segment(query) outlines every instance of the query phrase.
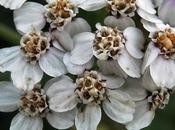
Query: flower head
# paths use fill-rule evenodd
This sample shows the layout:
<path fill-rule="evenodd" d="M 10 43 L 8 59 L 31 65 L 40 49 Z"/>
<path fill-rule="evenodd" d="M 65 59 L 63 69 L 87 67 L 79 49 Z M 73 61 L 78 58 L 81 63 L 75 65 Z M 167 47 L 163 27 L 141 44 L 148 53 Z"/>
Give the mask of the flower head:
<path fill-rule="evenodd" d="M 28 60 L 28 62 L 33 63 L 31 62 L 35 63 L 40 59 L 42 55 L 46 53 L 50 47 L 50 39 L 47 35 L 42 32 L 33 30 L 33 31 L 30 32 L 24 35 L 21 39 L 20 43 L 21 45 L 21 49 L 25 55 L 25 56 Z"/>
<path fill-rule="evenodd" d="M 76 90 L 77 93 L 80 99 L 83 104 L 94 103 L 101 104 L 102 101 L 105 100 L 106 96 L 105 93 L 106 95 L 106 81 L 102 79 L 102 78 L 96 71 L 92 71 L 90 72 L 86 71 L 85 70 L 84 75 L 80 76 L 76 81 L 77 86 L 78 86 Z"/>
<path fill-rule="evenodd" d="M 39 84 L 35 85 L 32 90 L 29 90 L 21 91 L 15 87 L 12 83 L 8 82 L 0 82 L 0 87 L 3 89 L 0 93 L 1 96 L 3 95 L 3 99 L 1 98 L 0 105 L 0 111 L 5 112 L 12 112 L 18 110 L 19 112 L 12 120 L 12 122 L 9 129 L 12 130 L 16 130 L 18 127 L 18 130 L 29 129 L 38 130 L 42 130 L 43 128 L 43 123 L 42 118 L 46 118 L 51 125 L 55 128 L 60 129 L 66 129 L 74 125 L 74 119 L 76 111 L 75 109 L 70 111 L 64 112 L 63 113 L 55 112 L 54 111 L 50 109 L 49 99 L 54 95 L 47 92 L 53 91 L 55 91 L 55 87 L 50 89 L 48 85 L 46 84 L 42 90 L 41 86 Z M 53 82 L 49 81 L 49 84 Z M 5 104 L 2 102 L 6 102 Z"/>
<path fill-rule="evenodd" d="M 99 24 L 99 27 L 97 31 L 96 31 L 94 43 L 93 48 L 94 54 L 98 59 L 103 60 L 113 59 L 117 59 L 117 55 L 120 55 L 120 50 L 124 48 L 125 40 L 124 35 L 123 37 L 122 31 L 118 30 L 116 26 L 115 28 L 104 26 L 100 26 Z"/>
<path fill-rule="evenodd" d="M 46 6 L 47 11 L 46 12 L 47 21 L 51 24 L 51 28 L 57 28 L 61 27 L 65 25 L 72 20 L 72 18 L 76 16 L 75 5 L 70 2 L 71 1 L 65 0 L 57 0 L 52 3 L 50 3 L 47 5 Z"/>
<path fill-rule="evenodd" d="M 104 3 L 103 1 L 85 0 L 47 0 L 47 4 L 45 5 L 40 4 L 35 2 L 27 2 L 20 8 L 14 11 L 14 19 L 15 25 L 17 29 L 20 33 L 27 33 L 33 27 L 38 29 L 39 30 L 40 30 L 46 25 L 47 21 L 50 25 L 51 30 L 56 29 L 60 30 L 58 31 L 63 31 L 66 26 L 70 26 L 68 24 L 72 21 L 78 13 L 78 9 L 80 8 L 85 10 L 88 11 L 94 11 L 95 9 L 99 9 Z M 25 25 L 24 23 L 25 20 Z"/>
<path fill-rule="evenodd" d="M 162 109 L 168 104 L 170 96 L 170 91 L 166 88 L 160 88 L 160 89 L 153 91 L 151 96 L 148 97 L 148 101 L 150 104 L 150 109 L 152 110 L 156 110 L 158 108 Z"/>
<path fill-rule="evenodd" d="M 131 17 L 135 15 L 135 12 L 137 8 L 136 7 L 136 0 L 107 0 L 108 4 L 109 10 L 110 11 L 112 15 L 116 16 L 117 15 L 125 16 L 129 16 Z"/>
<path fill-rule="evenodd" d="M 66 55 L 63 60 L 78 66 L 84 67 L 91 62 L 94 57 L 96 57 L 98 61 L 97 61 L 100 68 L 105 68 L 103 67 L 105 64 L 106 68 L 104 70 L 111 67 L 110 63 L 114 65 L 111 69 L 115 74 L 122 74 L 122 76 L 127 77 L 127 75 L 131 76 L 132 77 L 140 77 L 140 74 L 141 60 L 143 56 L 143 52 L 142 51 L 144 42 L 144 38 L 142 32 L 138 29 L 130 26 L 134 26 L 134 22 L 129 18 L 125 17 L 118 19 L 112 16 L 108 16 L 105 20 L 106 27 L 99 24 L 95 25 L 97 26 L 97 30 L 94 34 L 89 32 L 85 32 L 78 34 L 74 37 L 75 46 L 74 47 L 71 51 L 69 55 Z M 73 67 L 69 67 L 69 72 L 74 69 Z M 66 66 L 71 66 L 68 64 L 66 64 Z M 75 74 L 79 74 L 81 73 L 77 73 Z"/>
<path fill-rule="evenodd" d="M 124 92 L 119 89 L 124 82 L 124 80 L 113 75 L 104 75 L 96 71 L 85 71 L 84 73 L 78 76 L 75 83 L 69 78 L 67 77 L 62 77 L 62 79 L 57 81 L 55 79 L 55 85 L 60 86 L 57 88 L 62 90 L 56 96 L 50 99 L 50 103 L 56 103 L 50 106 L 54 111 L 63 112 L 70 110 L 76 107 L 77 105 L 78 109 L 78 112 L 75 118 L 75 123 L 76 127 L 78 130 L 85 129 L 87 130 L 91 128 L 96 129 L 101 119 L 101 110 L 100 105 L 102 105 L 102 107 L 107 115 L 113 120 L 120 123 L 126 123 L 132 120 L 132 115 L 134 112 L 134 104 L 127 93 Z"/>
<path fill-rule="evenodd" d="M 117 71 L 112 71 L 116 74 L 122 73 L 122 74 L 125 78 L 127 74 L 128 75 L 132 77 L 140 77 L 140 62 L 143 55 L 142 48 L 143 50 L 144 38 L 142 32 L 136 28 L 130 26 L 133 26 L 131 20 L 126 18 L 126 17 L 119 19 L 114 18 L 109 16 L 105 20 L 106 26 L 102 26 L 98 24 L 97 25 L 97 30 L 95 34 L 95 39 L 93 45 L 93 52 L 94 56 L 98 59 L 98 64 L 100 68 L 101 68 L 103 72 L 105 68 L 109 68 L 110 64 L 114 64 L 115 68 L 114 67 L 110 68 Z M 126 23 L 122 23 L 123 20 L 126 20 Z M 122 26 L 121 24 L 118 28 L 119 23 L 124 25 Z M 110 20 L 113 22 L 108 22 Z M 128 24 L 127 21 L 127 19 L 128 20 Z M 128 63 L 125 62 L 129 61 L 128 62 Z M 106 67 L 103 66 L 105 65 Z"/>
<path fill-rule="evenodd" d="M 142 73 L 144 74 L 147 69 L 150 69 L 150 72 L 151 76 L 156 84 L 158 85 L 156 86 L 164 86 L 170 89 L 175 86 L 174 77 L 174 71 L 173 69 L 175 64 L 174 63 L 174 55 L 175 57 L 174 50 L 174 36 L 175 38 L 174 28 L 171 27 L 167 25 L 159 25 L 155 31 L 150 33 L 150 37 L 151 39 L 150 43 L 149 43 L 145 54 L 143 63 L 142 68 Z M 170 78 L 168 77 L 171 77 L 171 80 L 169 80 Z"/>
<path fill-rule="evenodd" d="M 170 95 L 172 91 L 172 90 L 164 86 L 157 86 L 154 82 L 150 75 L 149 69 L 144 75 L 142 80 L 139 81 L 133 80 L 129 83 L 128 84 L 129 87 L 126 89 L 132 98 L 133 99 L 135 99 L 136 103 L 136 108 L 133 120 L 131 122 L 127 123 L 126 128 L 129 130 L 135 130 L 135 129 L 139 130 L 148 126 L 149 126 L 154 118 L 155 114 L 155 111 L 158 109 L 164 109 L 165 107 L 169 102 Z M 139 93 L 144 90 L 144 94 Z M 140 97 L 138 101 L 138 94 L 139 96 Z M 139 82 L 141 83 L 138 83 Z"/>
<path fill-rule="evenodd" d="M 20 101 L 19 110 L 22 113 L 27 116 L 31 116 L 31 117 L 44 114 L 47 110 L 48 108 L 49 110 L 47 101 L 46 97 L 47 98 L 44 90 L 39 88 L 35 87 L 33 90 L 29 91 L 22 96 Z"/>
<path fill-rule="evenodd" d="M 2 72 L 9 71 L 11 72 L 11 76 L 14 83 L 18 88 L 26 90 L 26 88 L 30 90 L 33 88 L 34 84 L 38 83 L 42 78 L 44 72 L 49 75 L 54 77 L 59 76 L 67 72 L 63 62 L 63 58 L 64 52 L 61 50 L 54 48 L 56 47 L 50 46 L 54 43 L 51 40 L 52 38 L 49 33 L 44 33 L 35 29 L 30 32 L 23 35 L 20 42 L 20 46 L 13 47 L 1 49 L 0 52 L 1 53 L 0 57 L 2 57 L 5 59 L 0 62 L 0 71 Z"/>

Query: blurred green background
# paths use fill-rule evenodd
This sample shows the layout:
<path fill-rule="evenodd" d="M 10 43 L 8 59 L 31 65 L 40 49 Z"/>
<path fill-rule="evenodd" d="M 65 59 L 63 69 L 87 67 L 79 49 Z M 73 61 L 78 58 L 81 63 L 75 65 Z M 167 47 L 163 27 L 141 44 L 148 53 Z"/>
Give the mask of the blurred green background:
<path fill-rule="evenodd" d="M 19 45 L 20 36 L 15 29 L 15 27 L 13 21 L 13 11 L 11 11 L 0 6 L 0 48 L 2 48 L 12 46 Z M 173 94 L 169 103 L 164 110 L 159 110 L 156 112 L 156 116 L 154 120 L 151 125 L 143 130 L 175 130 L 175 97 Z M 88 13 L 81 10 L 80 9 L 80 13 L 78 16 L 84 17 L 91 25 L 94 31 L 95 29 L 95 24 L 98 22 L 103 22 L 103 20 L 107 14 L 105 8 L 101 10 L 96 12 L 88 12 Z M 112 121 L 103 114 L 103 118 L 98 128 L 98 130 L 125 130 L 125 128 L 121 125 Z M 17 112 L 13 112 L 15 113 L 0 113 L 0 130 L 9 130 L 10 123 L 13 117 Z M 8 73 L 0 73 L 0 81 L 10 81 L 10 74 Z M 44 125 L 44 130 L 54 130 L 56 129 L 52 128 L 45 120 Z M 43 82 L 45 82 L 49 78 L 47 77 L 48 78 L 44 78 Z M 138 23 L 138 18 L 134 20 Z M 74 130 L 76 128 L 74 128 L 70 130 Z M 37 1 L 35 0 L 34 0 L 32 1 Z M 137 25 L 140 26 L 140 24 Z"/>

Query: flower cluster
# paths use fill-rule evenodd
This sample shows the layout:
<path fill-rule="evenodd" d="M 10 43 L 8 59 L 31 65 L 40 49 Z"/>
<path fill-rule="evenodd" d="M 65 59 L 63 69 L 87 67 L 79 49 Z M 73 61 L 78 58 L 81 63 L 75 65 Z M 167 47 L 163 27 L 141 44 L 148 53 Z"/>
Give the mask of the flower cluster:
<path fill-rule="evenodd" d="M 0 72 L 10 72 L 12 82 L 0 81 L 0 112 L 12 112 L 17 110 L 19 113 L 13 118 L 9 130 L 43 130 L 43 123 L 42 119 L 46 118 L 50 125 L 57 129 L 67 129 L 75 125 L 77 130 L 96 130 L 102 116 L 102 108 L 107 116 L 114 121 L 125 125 L 127 130 L 139 130 L 150 125 L 155 115 L 156 109 L 163 109 L 168 103 L 175 85 L 175 7 L 175 0 L 75 0 L 46 0 L 45 5 L 35 2 L 24 0 L 0 0 L 0 5 L 13 10 L 14 22 L 16 29 L 21 35 L 21 39 L 18 46 L 14 46 L 0 49 Z M 108 15 L 105 18 L 103 23 L 98 23 L 94 26 L 97 28 L 93 31 L 87 21 L 81 17 L 81 9 L 87 12 L 99 10 L 105 8 Z M 52 78 L 43 85 L 41 81 L 45 75 Z M 138 26 L 142 22 L 143 28 Z"/>

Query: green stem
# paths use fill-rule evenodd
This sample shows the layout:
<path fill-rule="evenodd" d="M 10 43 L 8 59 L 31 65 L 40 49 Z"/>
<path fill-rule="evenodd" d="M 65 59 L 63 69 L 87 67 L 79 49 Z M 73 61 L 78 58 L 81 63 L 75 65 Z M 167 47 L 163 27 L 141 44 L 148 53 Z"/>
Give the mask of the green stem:
<path fill-rule="evenodd" d="M 20 34 L 19 34 L 12 29 L 6 25 L 2 23 L 0 23 L 0 39 L 1 39 L 8 42 L 8 44 L 14 45 L 18 45 L 20 40 L 20 36 L 21 38 Z"/>

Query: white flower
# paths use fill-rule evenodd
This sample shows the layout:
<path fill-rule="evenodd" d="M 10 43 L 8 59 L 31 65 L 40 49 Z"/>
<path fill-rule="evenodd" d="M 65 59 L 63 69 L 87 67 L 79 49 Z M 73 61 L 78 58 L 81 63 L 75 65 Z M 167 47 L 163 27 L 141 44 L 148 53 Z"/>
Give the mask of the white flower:
<path fill-rule="evenodd" d="M 108 71 L 114 72 L 116 74 L 122 74 L 125 78 L 128 75 L 132 77 L 140 77 L 141 69 L 141 60 L 143 56 L 143 52 L 142 52 L 144 41 L 144 37 L 141 31 L 138 29 L 134 27 L 128 27 L 130 26 L 134 26 L 134 23 L 131 18 L 126 17 L 122 17 L 119 19 L 114 18 L 116 17 L 110 16 L 105 19 L 105 22 L 106 26 L 102 26 L 98 24 L 97 25 L 97 30 L 95 34 L 89 32 L 85 32 L 75 35 L 73 38 L 75 45 L 74 47 L 68 55 L 67 53 L 64 57 L 64 61 L 68 61 L 66 62 L 69 63 L 82 67 L 87 65 L 94 57 L 95 56 L 98 60 L 98 64 L 101 70 L 105 73 L 105 70 L 108 69 Z M 70 64 L 65 65 L 70 67 L 69 71 L 71 74 L 71 70 L 75 68 L 68 65 Z"/>
<path fill-rule="evenodd" d="M 82 8 L 89 11 L 94 11 L 100 9 L 104 7 L 108 7 L 107 8 L 110 13 L 111 14 L 115 16 L 126 16 L 133 17 L 135 14 L 136 8 L 137 10 L 136 3 L 137 0 L 99 0 L 97 1 L 87 0 L 87 4 L 85 1 L 84 6 L 81 5 Z M 80 1 L 82 0 L 78 0 Z"/>
<path fill-rule="evenodd" d="M 0 59 L 2 59 L 0 62 L 0 70 L 1 72 L 10 71 L 11 73 L 11 77 L 15 85 L 16 86 L 20 89 L 24 89 L 24 90 L 28 89 L 32 89 L 34 84 L 35 84 L 41 80 L 44 72 L 49 75 L 55 77 L 59 76 L 66 73 L 67 71 L 63 62 L 63 58 L 64 52 L 54 47 L 52 47 L 52 42 L 49 33 L 44 33 L 40 31 L 38 31 L 34 29 L 34 30 L 22 36 L 20 43 L 20 46 L 16 46 L 7 48 L 0 49 Z"/>
<path fill-rule="evenodd" d="M 9 1 L 5 0 L 0 0 L 0 5 L 5 7 L 6 8 L 10 8 L 12 10 L 20 8 L 24 3 L 25 2 L 28 0 L 7 0 Z"/>
<path fill-rule="evenodd" d="M 140 77 L 141 69 L 141 60 L 143 56 L 143 52 L 142 52 L 144 41 L 144 37 L 141 31 L 138 29 L 134 27 L 127 27 L 123 30 L 118 29 L 118 26 L 110 26 L 111 24 L 107 26 L 100 26 L 98 24 L 97 28 L 98 30 L 96 31 L 95 38 L 93 46 L 93 53 L 98 60 L 98 64 L 101 70 L 105 72 L 106 68 L 108 68 L 116 74 L 119 72 L 124 74 L 124 76 L 128 75 L 132 77 L 136 77 L 136 78 Z M 107 20 L 112 20 L 112 18 L 111 18 Z"/>
<path fill-rule="evenodd" d="M 92 42 L 94 38 L 94 34 L 89 31 L 91 31 L 91 27 L 90 26 L 84 19 L 78 18 L 77 18 L 65 27 L 65 31 L 59 32 L 61 31 L 56 31 L 56 30 L 52 32 L 53 37 L 59 41 L 59 43 L 65 43 L 60 46 L 57 46 L 60 44 L 56 43 L 52 44 L 58 49 L 63 47 L 65 52 L 65 54 L 63 58 L 63 61 L 67 68 L 68 72 L 75 75 L 83 73 L 85 69 L 89 69 L 93 66 L 94 62 L 94 60 L 92 52 Z M 80 63 L 82 61 L 85 63 Z"/>
<path fill-rule="evenodd" d="M 38 29 L 42 29 L 45 26 L 46 22 L 50 23 L 50 27 L 52 28 L 56 28 L 62 31 L 67 24 L 71 22 L 74 17 L 78 14 L 78 9 L 81 8 L 86 10 L 86 8 L 93 11 L 94 6 L 95 7 L 99 8 L 100 4 L 98 1 L 90 0 L 47 0 L 47 5 L 44 6 L 38 3 L 34 2 L 26 2 L 21 8 L 14 11 L 14 20 L 16 27 L 18 31 L 24 33 L 28 32 L 29 29 L 30 31 L 31 25 L 36 28 Z"/>
<path fill-rule="evenodd" d="M 153 80 L 156 84 L 158 86 L 164 86 L 171 89 L 174 85 L 175 87 L 175 69 L 174 71 L 175 65 L 175 49 L 174 45 L 175 41 L 174 42 L 175 34 L 175 29 L 167 25 L 168 26 L 163 25 L 163 26 L 159 24 L 155 32 L 151 32 L 150 35 L 151 40 L 150 43 L 149 43 L 145 54 L 143 63 L 142 67 L 142 71 L 143 75 L 147 67 L 150 71 L 151 76 Z"/>
<path fill-rule="evenodd" d="M 50 106 L 51 109 L 57 112 L 64 112 L 70 110 L 71 110 L 77 106 L 78 108 L 78 112 L 75 118 L 75 123 L 77 130 L 96 130 L 97 126 L 99 123 L 101 119 L 101 110 L 100 105 L 102 105 L 102 107 L 107 115 L 113 120 L 120 123 L 126 123 L 132 120 L 134 111 L 135 103 L 130 100 L 130 96 L 126 93 L 120 90 L 121 85 L 124 83 L 124 80 L 115 76 L 111 75 L 101 75 L 103 74 L 96 72 L 98 71 L 85 71 L 83 74 L 78 76 L 75 83 L 69 78 L 63 77 L 62 80 L 55 80 L 55 82 L 53 86 L 57 86 L 59 93 L 58 93 L 52 98 L 50 98 L 50 104 L 54 104 Z M 52 84 L 51 87 L 52 88 Z"/>
<path fill-rule="evenodd" d="M 52 111 L 49 107 L 49 99 L 53 96 L 54 96 L 53 92 L 52 94 L 49 92 L 57 89 L 52 87 L 52 89 L 49 88 L 52 81 L 50 81 L 45 85 L 44 89 L 41 89 L 39 85 L 36 85 L 33 90 L 27 91 L 21 91 L 16 88 L 11 82 L 0 82 L 1 91 L 0 92 L 0 111 L 3 112 L 12 112 L 18 110 L 19 110 L 19 112 L 12 120 L 9 130 L 27 130 L 31 129 L 32 130 L 42 130 L 43 128 L 43 123 L 42 118 L 46 118 L 49 123 L 55 128 L 60 129 L 66 129 L 72 126 L 73 126 L 75 117 L 76 109 L 69 111 L 61 113 Z"/>
<path fill-rule="evenodd" d="M 138 11 L 137 9 L 137 11 L 139 15 L 143 18 L 142 22 L 146 30 L 147 29 L 148 31 L 152 31 L 156 28 L 156 24 L 160 24 L 164 23 L 165 24 L 169 24 L 171 26 L 175 26 L 175 20 L 174 16 L 175 10 L 174 8 L 175 4 L 174 0 L 137 0 Z"/>
<path fill-rule="evenodd" d="M 153 81 L 151 78 L 149 71 L 150 70 L 148 70 L 143 77 L 143 86 L 140 81 L 136 80 L 131 80 L 128 84 L 129 87 L 124 89 L 124 90 L 128 92 L 132 98 L 133 99 L 135 99 L 136 103 L 136 107 L 133 120 L 125 125 L 128 130 L 139 130 L 148 126 L 149 126 L 154 118 L 156 109 L 162 109 L 168 104 L 171 92 L 172 91 L 164 86 L 157 86 Z M 147 94 L 144 89 L 144 87 L 147 91 Z"/>

